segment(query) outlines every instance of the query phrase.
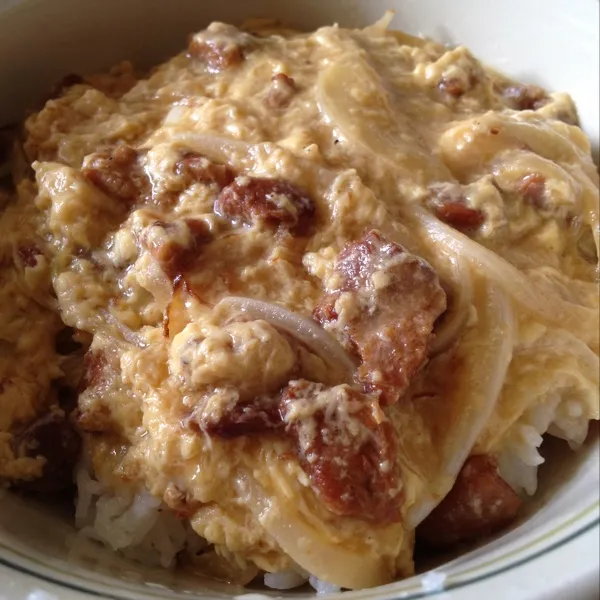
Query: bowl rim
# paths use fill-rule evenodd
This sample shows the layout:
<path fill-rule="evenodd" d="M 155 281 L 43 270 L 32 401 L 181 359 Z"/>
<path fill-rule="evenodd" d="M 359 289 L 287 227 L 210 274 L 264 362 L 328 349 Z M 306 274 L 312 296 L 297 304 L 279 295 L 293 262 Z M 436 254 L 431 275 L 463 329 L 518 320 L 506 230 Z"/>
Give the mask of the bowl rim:
<path fill-rule="evenodd" d="M 600 497 L 574 515 L 549 528 L 518 538 L 517 543 L 511 544 L 496 556 L 476 565 L 471 564 L 468 553 L 455 560 L 465 562 L 464 567 L 446 576 L 443 572 L 444 567 L 452 565 L 453 561 L 404 581 L 408 586 L 401 590 L 394 590 L 400 581 L 374 588 L 344 592 L 347 599 L 374 600 L 378 598 L 389 600 L 418 600 L 425 597 L 433 597 L 459 590 L 465 590 L 477 584 L 532 562 L 557 551 L 594 530 L 600 535 Z M 57 571 L 56 565 L 45 565 L 40 561 L 8 546 L 0 538 L 0 565 L 18 574 L 32 577 L 36 580 L 62 588 L 71 592 L 82 593 L 105 600 L 131 600 L 129 593 L 143 593 L 145 598 L 161 600 L 167 598 L 155 585 L 144 583 L 136 589 L 116 588 L 120 581 L 114 578 L 115 590 L 106 590 L 104 584 L 66 570 Z M 422 578 L 427 573 L 439 573 L 442 577 L 440 584 L 430 587 L 423 585 Z M 122 584 L 131 584 L 123 580 Z M 204 597 L 200 592 L 198 598 Z M 61 574 L 56 576 L 52 572 Z"/>

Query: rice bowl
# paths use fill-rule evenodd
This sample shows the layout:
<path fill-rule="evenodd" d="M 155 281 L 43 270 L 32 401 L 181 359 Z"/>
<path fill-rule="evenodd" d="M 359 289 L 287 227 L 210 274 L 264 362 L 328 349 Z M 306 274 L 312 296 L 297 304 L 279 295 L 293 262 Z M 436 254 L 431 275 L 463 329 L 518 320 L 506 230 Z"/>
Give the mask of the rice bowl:
<path fill-rule="evenodd" d="M 122 550 L 127 555 L 144 553 L 148 564 L 170 566 L 183 545 L 189 544 L 193 552 L 205 552 L 205 546 L 192 536 L 187 526 L 164 511 L 160 501 L 155 496 L 142 493 L 135 497 L 111 496 L 111 491 L 90 472 L 90 463 L 82 459 L 77 472 L 77 481 L 79 488 L 79 500 L 76 516 L 78 526 L 90 537 L 99 539 L 115 550 Z M 545 403 L 543 411 L 533 409 L 525 416 L 521 429 L 511 434 L 513 441 L 504 450 L 496 451 L 502 477 L 517 491 L 532 494 L 536 488 L 535 470 L 542 460 L 536 449 L 541 442 L 541 436 L 548 428 L 575 443 L 582 443 L 586 431 L 576 417 L 582 413 L 578 406 L 559 409 L 560 398 Z M 309 576 L 303 568 L 286 574 L 285 569 L 277 577 L 267 576 L 264 582 L 278 589 L 300 583 Z M 260 507 L 259 496 L 247 479 L 240 478 L 236 494 L 252 493 L 254 498 L 251 504 Z M 425 495 L 422 506 L 406 516 L 416 523 L 423 519 L 435 504 L 428 509 Z M 195 149 L 200 148 L 202 154 L 210 153 L 210 140 L 194 139 Z M 264 319 L 265 309 L 256 304 L 243 304 L 243 311 L 257 311 Z M 465 458 L 459 456 L 448 462 L 448 468 L 458 470 Z M 540 340 L 542 346 L 552 347 L 557 343 L 551 336 Z M 120 329 L 128 344 L 136 338 L 126 329 Z M 180 319 L 179 314 L 171 310 L 169 328 Z M 185 331 L 185 320 L 182 327 L 177 326 L 174 344 Z M 438 239 L 442 240 L 449 235 L 448 230 L 440 228 Z M 423 223 L 429 223 L 431 218 L 427 213 L 419 213 Z M 340 358 L 335 364 L 342 364 L 345 356 L 337 350 Z M 282 315 L 279 322 L 289 321 L 290 316 Z M 594 373 L 594 362 L 590 357 L 590 372 Z M 594 447 L 592 442 L 590 460 L 594 460 Z M 221 310 L 230 310 L 232 305 L 224 306 Z M 189 135 L 182 143 L 190 144 Z M 374 244 L 373 239 L 367 239 L 365 243 Z M 576 344 L 572 343 L 573 352 L 577 352 Z M 277 353 L 286 352 L 284 345 Z M 187 306 L 191 298 L 184 298 Z M 591 381 L 591 389 L 598 386 Z M 54 176 L 41 174 L 43 186 L 43 177 Z M 270 309 L 269 318 L 274 318 Z M 323 209 L 317 207 L 317 214 Z M 490 296 L 491 302 L 498 302 Z M 510 540 L 511 533 L 504 540 Z M 315 579 L 315 586 L 321 586 Z M 313 326 L 307 325 L 309 332 Z M 435 498 L 436 491 L 430 497 Z"/>

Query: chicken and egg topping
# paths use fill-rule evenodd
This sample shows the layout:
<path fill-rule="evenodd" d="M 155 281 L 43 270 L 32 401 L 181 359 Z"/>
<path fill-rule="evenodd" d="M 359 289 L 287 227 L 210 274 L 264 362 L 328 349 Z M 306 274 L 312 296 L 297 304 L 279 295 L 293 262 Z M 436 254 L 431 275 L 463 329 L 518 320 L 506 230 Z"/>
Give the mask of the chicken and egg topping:
<path fill-rule="evenodd" d="M 376 25 L 359 31 L 328 26 L 306 35 L 264 24 L 241 29 L 216 23 L 192 37 L 187 50 L 140 79 L 126 62 L 106 75 L 67 79 L 40 112 L 29 117 L 12 157 L 12 191 L 3 192 L 4 210 L 0 222 L 0 480 L 19 488 L 48 492 L 69 485 L 77 458 L 78 525 L 114 549 L 135 549 L 149 539 L 165 567 L 178 559 L 199 571 L 244 584 L 262 572 L 291 574 L 295 586 L 309 575 L 345 588 L 373 586 L 412 574 L 415 530 L 424 545 L 436 548 L 479 537 L 513 520 L 525 494 L 534 494 L 541 436 L 548 431 L 577 445 L 585 439 L 589 419 L 598 419 L 598 175 L 570 97 L 512 82 L 481 65 L 465 47 L 450 49 Z M 132 533 L 143 511 L 152 513 L 137 535 Z"/>

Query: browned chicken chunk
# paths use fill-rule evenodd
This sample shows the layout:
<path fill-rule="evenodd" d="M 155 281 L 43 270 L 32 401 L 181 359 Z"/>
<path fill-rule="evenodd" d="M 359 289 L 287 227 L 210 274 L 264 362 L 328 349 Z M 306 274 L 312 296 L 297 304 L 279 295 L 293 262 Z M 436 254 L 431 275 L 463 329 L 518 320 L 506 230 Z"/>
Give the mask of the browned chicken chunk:
<path fill-rule="evenodd" d="M 499 475 L 496 461 L 489 455 L 473 455 L 466 461 L 452 489 L 441 503 L 419 527 L 417 531 L 417 538 L 425 547 L 446 548 L 461 542 L 473 541 L 484 537 L 511 523 L 515 518 L 521 505 L 521 499 Z"/>
<path fill-rule="evenodd" d="M 302 190 L 290 183 L 282 180 L 240 176 L 232 183 L 223 189 L 215 204 L 215 212 L 221 216 L 230 220 L 234 223 L 249 224 L 257 223 L 270 227 L 282 226 L 290 229 L 307 224 L 316 211 L 313 200 Z"/>
<path fill-rule="evenodd" d="M 392 426 L 381 410 L 376 400 L 344 385 L 331 388 L 303 380 L 291 381 L 283 394 L 281 409 L 287 432 L 294 441 L 301 465 L 309 476 L 315 491 L 329 509 L 337 514 L 353 517 L 382 525 L 399 520 L 402 501 L 402 485 L 396 463 L 396 435 Z"/>
<path fill-rule="evenodd" d="M 433 269 L 423 260 L 411 254 L 400 246 L 387 240 L 377 231 L 373 230 L 360 240 L 348 244 L 338 256 L 335 270 L 339 277 L 339 287 L 324 297 L 314 312 L 316 320 L 333 333 L 348 347 L 356 352 L 362 360 L 357 376 L 366 391 L 379 392 L 384 405 L 394 403 L 406 389 L 411 379 L 426 362 L 434 321 L 446 310 L 446 296 Z"/>

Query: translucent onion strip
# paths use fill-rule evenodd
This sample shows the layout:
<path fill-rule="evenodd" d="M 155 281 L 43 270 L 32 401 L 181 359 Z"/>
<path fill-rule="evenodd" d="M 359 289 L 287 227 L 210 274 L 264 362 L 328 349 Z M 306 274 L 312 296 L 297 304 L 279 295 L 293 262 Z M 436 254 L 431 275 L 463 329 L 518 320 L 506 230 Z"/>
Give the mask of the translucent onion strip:
<path fill-rule="evenodd" d="M 378 74 L 361 55 L 359 45 L 351 61 L 335 62 L 319 75 L 317 90 L 319 109 L 333 125 L 349 142 L 367 150 L 391 165 L 397 175 L 398 185 L 402 189 L 404 178 L 424 184 L 434 180 L 443 181 L 451 179 L 451 174 L 441 160 L 435 158 L 424 144 L 419 142 L 419 136 L 413 132 L 414 124 L 410 117 L 392 105 L 393 97 L 386 90 Z"/>
<path fill-rule="evenodd" d="M 209 158 L 209 159 L 227 164 L 232 164 L 236 162 L 235 158 L 241 158 L 250 157 L 256 147 L 240 141 L 191 131 L 170 130 L 165 128 L 156 133 L 159 137 L 162 133 L 163 140 L 156 140 L 157 142 L 161 141 L 173 144 L 178 144 Z"/>
<path fill-rule="evenodd" d="M 476 305 L 479 323 L 462 339 L 459 351 L 462 360 L 459 372 L 455 374 L 443 397 L 438 400 L 446 406 L 439 408 L 441 414 L 448 406 L 450 411 L 448 420 L 455 422 L 449 429 L 444 442 L 435 448 L 442 458 L 439 472 L 434 473 L 434 480 L 429 482 L 423 494 L 408 511 L 405 523 L 407 528 L 414 528 L 425 519 L 451 488 L 463 464 L 489 419 L 495 407 L 503 385 L 508 367 L 511 361 L 515 338 L 515 323 L 511 305 L 504 293 L 490 284 L 483 284 L 484 288 L 476 294 Z M 435 421 L 438 426 L 445 416 L 435 414 L 423 417 L 425 422 Z M 412 457 L 407 456 L 409 464 Z"/>
<path fill-rule="evenodd" d="M 382 556 L 363 550 L 353 550 L 341 543 L 333 543 L 318 529 L 309 524 L 291 502 L 281 502 L 275 497 L 265 494 L 259 484 L 248 476 L 238 476 L 236 483 L 237 493 L 268 533 L 274 538 L 285 553 L 304 569 L 323 581 L 352 589 L 358 589 L 377 586 L 390 582 L 393 576 L 393 565 L 388 556 Z"/>
<path fill-rule="evenodd" d="M 597 310 L 568 302 L 539 289 L 533 281 L 503 258 L 443 223 L 421 207 L 413 206 L 410 211 L 422 229 L 425 236 L 435 244 L 467 259 L 480 272 L 482 276 L 495 281 L 524 309 L 544 322 L 568 330 L 591 346 L 597 346 L 599 339 L 598 321 L 599 317 Z"/>
<path fill-rule="evenodd" d="M 300 341 L 315 354 L 323 359 L 338 376 L 341 381 L 352 383 L 356 365 L 337 341 L 314 321 L 275 304 L 242 297 L 229 297 L 224 299 L 216 305 L 215 310 L 224 309 L 238 311 L 254 319 L 263 319 L 278 329 L 282 330 Z"/>
<path fill-rule="evenodd" d="M 369 26 L 364 29 L 364 31 L 368 31 L 371 29 L 378 29 L 387 30 L 395 16 L 395 11 L 388 8 L 384 13 L 376 22 Z"/>
<path fill-rule="evenodd" d="M 563 180 L 566 173 L 571 181 L 576 181 L 581 187 L 579 194 L 582 202 L 582 215 L 585 223 L 591 227 L 598 253 L 600 245 L 598 174 L 597 168 L 591 159 L 589 142 L 581 129 L 557 122 L 542 122 L 539 118 L 521 114 L 515 115 L 490 112 L 484 115 L 465 121 L 445 132 L 440 141 L 442 156 L 454 175 L 460 179 L 469 179 L 476 171 L 487 170 L 488 164 L 502 154 L 518 152 L 524 155 L 529 154 L 528 162 L 538 162 L 536 166 L 531 165 L 531 172 L 552 173 L 548 178 Z M 497 129 L 499 135 L 489 136 L 490 129 Z M 513 164 L 523 165 L 523 158 Z M 545 162 L 540 170 L 540 164 Z M 525 152 L 520 149 L 527 148 Z"/>
<path fill-rule="evenodd" d="M 464 260 L 457 258 L 453 258 L 449 260 L 451 264 L 453 289 L 451 305 L 443 316 L 443 320 L 435 332 L 435 337 L 430 350 L 432 357 L 449 348 L 455 341 L 461 333 L 470 316 L 473 299 L 473 284 L 468 263 Z"/>

